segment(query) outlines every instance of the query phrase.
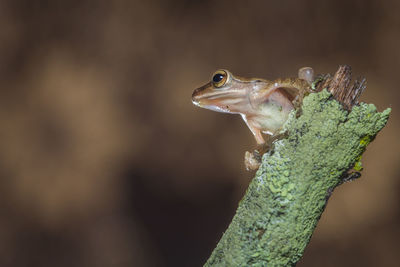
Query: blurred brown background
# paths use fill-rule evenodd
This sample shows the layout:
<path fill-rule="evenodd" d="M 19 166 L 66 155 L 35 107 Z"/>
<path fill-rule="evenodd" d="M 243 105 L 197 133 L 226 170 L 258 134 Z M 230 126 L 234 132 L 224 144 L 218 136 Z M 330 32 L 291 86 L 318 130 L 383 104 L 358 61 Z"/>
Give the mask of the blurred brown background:
<path fill-rule="evenodd" d="M 376 104 L 379 110 L 392 106 L 392 115 L 387 126 L 369 147 L 363 158 L 364 169 L 362 178 L 339 188 L 335 191 L 299 266 L 396 266 L 398 261 L 400 230 L 399 132 L 400 8 L 399 1 L 196 1 L 192 0 L 156 1 L 54 1 L 0 0 L 0 266 L 202 266 L 233 216 L 237 204 L 254 173 L 244 172 L 243 153 L 256 144 L 240 117 L 198 109 L 191 104 L 190 97 L 193 90 L 208 81 L 216 68 L 226 68 L 238 75 L 271 79 L 297 75 L 298 67 L 311 66 L 319 73 L 333 73 L 339 64 L 351 64 L 355 76 L 365 75 L 369 85 L 361 100 Z"/>

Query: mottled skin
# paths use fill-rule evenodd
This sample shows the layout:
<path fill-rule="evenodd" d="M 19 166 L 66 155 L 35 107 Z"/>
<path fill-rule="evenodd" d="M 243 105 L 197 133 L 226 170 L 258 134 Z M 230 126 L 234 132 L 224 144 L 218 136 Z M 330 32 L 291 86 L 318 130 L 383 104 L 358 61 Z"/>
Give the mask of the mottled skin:
<path fill-rule="evenodd" d="M 262 134 L 275 135 L 282 127 L 288 118 L 289 113 L 301 102 L 303 98 L 310 90 L 310 85 L 314 78 L 314 73 L 312 68 L 305 67 L 299 70 L 299 78 L 293 78 L 277 79 L 272 81 L 256 78 L 246 78 L 235 76 L 227 70 L 219 70 L 214 73 L 211 81 L 194 91 L 192 97 L 192 102 L 197 106 L 215 111 L 233 114 L 240 114 L 255 138 L 257 143 L 261 147 L 265 147 L 266 142 Z M 259 165 L 258 156 L 247 152 L 245 158 L 247 169 L 257 169 Z"/>

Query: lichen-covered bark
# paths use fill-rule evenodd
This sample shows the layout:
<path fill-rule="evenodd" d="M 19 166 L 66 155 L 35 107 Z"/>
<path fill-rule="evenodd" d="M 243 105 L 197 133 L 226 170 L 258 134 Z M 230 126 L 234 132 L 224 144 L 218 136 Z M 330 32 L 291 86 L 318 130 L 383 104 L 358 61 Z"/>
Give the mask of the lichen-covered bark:
<path fill-rule="evenodd" d="M 324 90 L 318 93 L 313 93 L 304 99 L 302 109 L 302 115 L 297 118 L 293 112 L 284 127 L 288 134 L 287 138 L 275 142 L 273 151 L 264 154 L 262 163 L 239 206 L 233 219 L 205 266 L 293 266 L 300 259 L 326 204 L 330 192 L 341 183 L 344 176 L 357 162 L 369 143 L 384 126 L 388 120 L 390 109 L 378 113 L 374 105 L 362 103 L 358 106 L 354 106 L 351 112 L 345 110 L 340 103 L 332 98 L 330 93 Z"/>

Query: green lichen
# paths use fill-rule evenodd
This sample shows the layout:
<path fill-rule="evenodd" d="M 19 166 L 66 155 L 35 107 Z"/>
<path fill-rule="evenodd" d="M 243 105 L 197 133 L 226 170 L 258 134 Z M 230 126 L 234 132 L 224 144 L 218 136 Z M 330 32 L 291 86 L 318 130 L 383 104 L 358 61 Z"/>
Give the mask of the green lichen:
<path fill-rule="evenodd" d="M 354 167 L 367 146 L 386 123 L 391 109 L 387 109 L 381 113 L 377 112 L 374 105 L 364 103 L 354 107 L 350 113 L 343 109 L 341 105 L 331 97 L 330 93 L 325 90 L 318 93 L 311 94 L 304 99 L 302 109 L 302 115 L 298 118 L 292 113 L 284 127 L 288 134 L 287 138 L 274 142 L 274 151 L 264 154 L 262 163 L 242 200 L 230 225 L 205 265 L 206 266 L 293 266 L 300 259 L 326 204 L 327 199 L 331 190 L 340 184 L 344 173 Z"/>
<path fill-rule="evenodd" d="M 319 76 L 313 81 L 311 85 L 311 88 L 314 92 L 316 89 L 316 87 L 318 83 L 323 81 L 327 78 L 325 76 L 321 75 Z"/>
<path fill-rule="evenodd" d="M 362 171 L 363 169 L 362 163 L 361 160 L 362 156 L 361 155 L 356 159 L 356 163 L 354 165 L 353 169 L 356 171 Z"/>
<path fill-rule="evenodd" d="M 363 137 L 360 141 L 360 145 L 365 146 L 367 146 L 371 141 L 371 140 L 370 136 L 367 136 Z"/>

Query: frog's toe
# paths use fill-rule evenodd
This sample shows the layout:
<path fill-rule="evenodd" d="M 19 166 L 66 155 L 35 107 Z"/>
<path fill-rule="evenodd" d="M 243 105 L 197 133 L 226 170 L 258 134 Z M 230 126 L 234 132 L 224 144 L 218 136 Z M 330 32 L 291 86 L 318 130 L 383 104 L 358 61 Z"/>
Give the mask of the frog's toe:
<path fill-rule="evenodd" d="M 310 67 L 302 67 L 304 68 L 300 68 L 298 72 L 298 76 L 299 78 L 304 80 L 308 82 L 309 85 L 311 85 L 314 80 L 314 70 Z"/>
<path fill-rule="evenodd" d="M 259 167 L 261 163 L 261 156 L 257 150 L 256 150 L 252 152 L 252 153 L 248 151 L 245 152 L 245 157 L 244 161 L 246 169 L 246 170 L 250 171 L 251 170 L 257 170 Z"/>

